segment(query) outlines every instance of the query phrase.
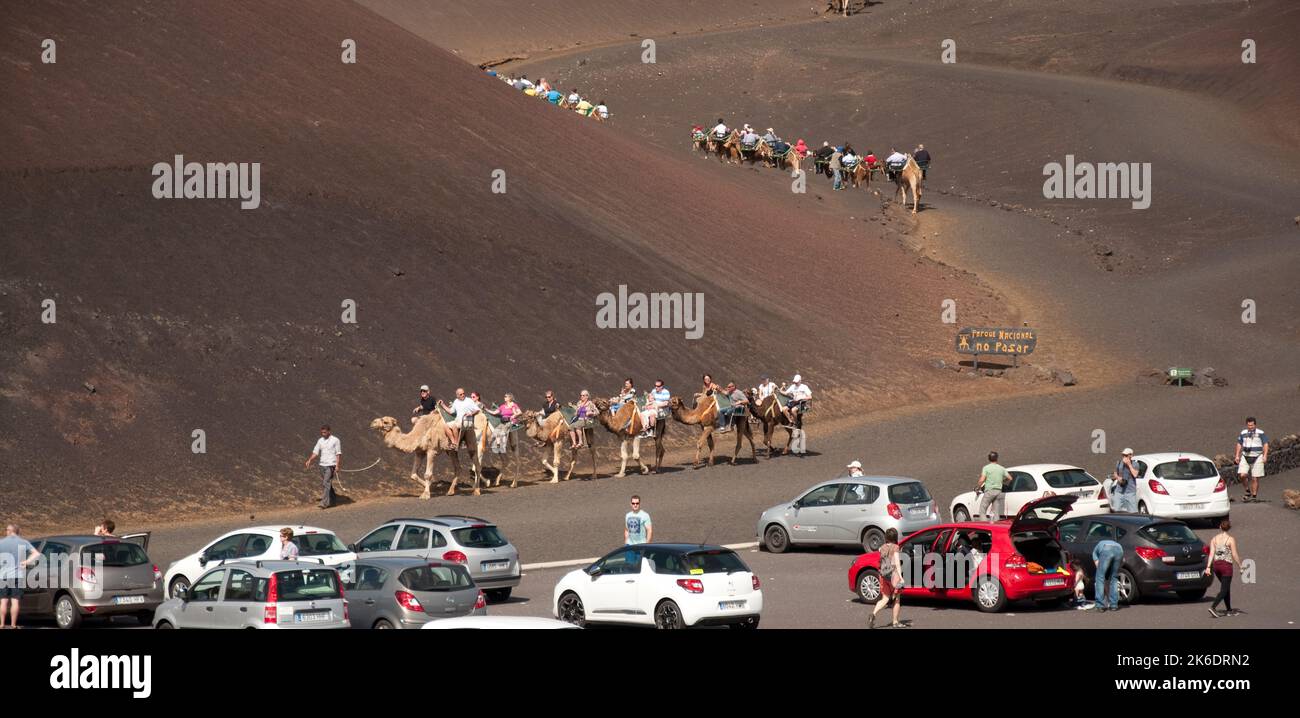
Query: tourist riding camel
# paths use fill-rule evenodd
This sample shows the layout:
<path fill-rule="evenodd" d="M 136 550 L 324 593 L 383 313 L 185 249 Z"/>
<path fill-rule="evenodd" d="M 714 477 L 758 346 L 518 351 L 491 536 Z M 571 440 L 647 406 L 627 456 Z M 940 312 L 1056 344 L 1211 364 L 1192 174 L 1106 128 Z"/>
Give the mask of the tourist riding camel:
<path fill-rule="evenodd" d="M 591 401 L 590 392 L 582 389 L 578 402 L 572 405 L 575 412 L 574 417 L 575 422 L 583 421 L 589 418 L 593 418 L 596 412 L 595 406 Z M 585 432 L 578 429 L 570 429 L 571 449 L 579 449 L 585 447 Z"/>
<path fill-rule="evenodd" d="M 918 144 L 912 156 L 922 171 L 922 180 L 928 178 L 928 167 L 931 161 L 931 156 L 923 144 Z"/>

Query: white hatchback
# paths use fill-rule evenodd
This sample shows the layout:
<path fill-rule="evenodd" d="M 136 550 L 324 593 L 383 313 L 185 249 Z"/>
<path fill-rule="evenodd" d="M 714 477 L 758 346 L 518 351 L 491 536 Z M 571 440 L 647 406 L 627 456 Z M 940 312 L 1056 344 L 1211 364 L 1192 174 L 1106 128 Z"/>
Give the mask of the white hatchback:
<path fill-rule="evenodd" d="M 1025 504 L 1041 498 L 1057 495 L 1073 495 L 1078 497 L 1070 511 L 1072 516 L 1108 513 L 1111 509 L 1102 483 L 1081 468 L 1063 464 L 1034 464 L 1009 467 L 1010 482 L 995 506 L 1000 518 L 1011 518 L 1019 514 Z M 973 490 L 957 495 L 950 504 L 950 513 L 955 523 L 979 518 L 979 502 L 983 495 Z"/>
<path fill-rule="evenodd" d="M 1137 485 L 1138 512 L 1156 516 L 1182 519 L 1227 517 L 1231 506 L 1226 483 L 1221 477 L 1217 467 L 1212 460 L 1201 455 L 1188 453 L 1157 453 L 1134 456 L 1134 460 L 1140 473 Z"/>
<path fill-rule="evenodd" d="M 587 567 L 567 573 L 557 584 L 554 592 L 553 611 L 557 618 L 580 626 L 590 623 L 621 623 L 651 625 L 661 628 L 678 628 L 707 625 L 726 625 L 737 628 L 757 628 L 763 606 L 759 580 L 734 551 L 720 546 L 689 544 L 643 544 L 621 547 Z"/>
<path fill-rule="evenodd" d="M 214 562 L 242 559 L 249 560 L 278 561 L 280 557 L 279 533 L 283 525 L 244 528 L 226 533 L 209 543 L 202 549 L 171 564 L 166 571 L 164 582 L 167 597 L 175 597 L 177 587 L 189 588 L 193 580 L 211 568 Z M 331 530 L 300 525 L 288 527 L 294 531 L 293 543 L 299 547 L 299 559 L 337 568 L 345 582 L 350 580 L 352 567 L 357 555 L 348 549 Z"/>

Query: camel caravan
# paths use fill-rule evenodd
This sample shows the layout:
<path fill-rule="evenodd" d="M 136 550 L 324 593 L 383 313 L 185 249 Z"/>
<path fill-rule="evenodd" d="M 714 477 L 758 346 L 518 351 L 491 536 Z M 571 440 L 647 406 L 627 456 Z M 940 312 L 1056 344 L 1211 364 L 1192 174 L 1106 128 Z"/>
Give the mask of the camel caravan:
<path fill-rule="evenodd" d="M 748 442 L 753 462 L 758 460 L 755 435 L 759 431 L 767 460 L 778 453 L 772 439 L 778 428 L 787 432 L 782 455 L 806 456 L 806 439 L 803 428 L 804 417 L 811 409 L 811 391 L 797 373 L 789 384 L 779 388 L 765 376 L 761 385 L 742 392 L 732 382 L 723 388 L 705 374 L 701 390 L 693 395 L 690 406 L 656 380 L 654 390 L 639 393 L 629 377 L 616 397 L 594 399 L 584 389 L 577 402 L 561 406 L 549 390 L 542 410 L 523 410 L 508 393 L 495 407 L 484 403 L 476 393 L 459 388 L 451 405 L 431 397 L 427 385 L 421 387 L 421 403 L 413 412 L 409 431 L 393 416 L 376 417 L 370 424 L 389 448 L 412 457 L 410 479 L 422 486 L 421 499 L 430 499 L 436 483 L 434 471 L 438 458 L 445 454 L 453 467 L 447 495 L 454 495 L 461 476 L 461 450 L 466 452 L 473 496 L 481 495 L 481 486 L 499 487 L 509 472 L 511 489 L 517 487 L 523 471 L 518 452 L 524 436 L 542 452 L 541 463 L 553 484 L 571 479 L 581 457 L 590 458 L 590 479 L 599 478 L 594 442 L 599 428 L 617 438 L 621 463 L 616 478 L 627 477 L 630 462 L 640 474 L 660 473 L 666 451 L 664 443 L 670 421 L 690 427 L 696 436 L 693 468 L 702 468 L 706 451 L 708 466 L 714 466 L 719 435 L 735 433 L 735 444 L 729 464 L 737 465 L 744 442 Z M 641 460 L 642 440 L 653 442 L 653 462 Z M 484 475 L 484 465 L 497 459 L 495 479 L 490 482 Z"/>
<path fill-rule="evenodd" d="M 761 137 L 748 123 L 739 128 L 728 128 L 720 117 L 715 127 L 707 130 L 701 125 L 693 126 L 691 132 L 692 149 L 705 157 L 716 156 L 720 161 L 739 165 L 760 163 L 798 175 L 804 162 L 811 161 L 814 173 L 832 179 L 834 191 L 869 186 L 873 177 L 881 175 L 885 180 L 896 183 L 899 202 L 906 206 L 909 190 L 912 198 L 912 214 L 917 213 L 922 183 L 927 176 L 931 158 L 930 153 L 920 144 L 912 154 L 892 150 L 882 161 L 870 149 L 860 156 L 849 144 L 833 145 L 828 141 L 816 150 L 811 150 L 802 138 L 791 144 L 784 141 L 770 127 Z"/>
<path fill-rule="evenodd" d="M 498 74 L 495 70 L 488 69 L 487 75 L 498 79 L 527 96 L 540 98 L 553 105 L 564 109 L 568 109 L 599 122 L 607 121 L 613 116 L 604 100 L 593 102 L 574 88 L 567 95 L 554 87 L 543 77 L 536 84 L 527 78 L 526 74 L 516 78 Z"/>

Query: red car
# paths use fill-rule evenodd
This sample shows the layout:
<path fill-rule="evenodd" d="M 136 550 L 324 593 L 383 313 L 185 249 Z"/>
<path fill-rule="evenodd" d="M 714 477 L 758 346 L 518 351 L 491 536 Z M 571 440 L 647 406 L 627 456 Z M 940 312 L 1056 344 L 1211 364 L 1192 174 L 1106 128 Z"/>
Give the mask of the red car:
<path fill-rule="evenodd" d="M 1055 495 L 1026 503 L 1014 519 L 992 523 L 971 521 L 941 524 L 912 534 L 900 542 L 899 561 L 905 584 L 901 594 L 905 597 L 974 601 L 981 611 L 1000 612 L 1009 601 L 1032 600 L 1044 603 L 1058 603 L 1073 594 L 1068 554 L 1061 548 L 1056 522 L 1068 512 L 1077 497 L 1073 495 Z M 861 555 L 848 570 L 849 588 L 869 604 L 880 599 L 879 551 Z"/>

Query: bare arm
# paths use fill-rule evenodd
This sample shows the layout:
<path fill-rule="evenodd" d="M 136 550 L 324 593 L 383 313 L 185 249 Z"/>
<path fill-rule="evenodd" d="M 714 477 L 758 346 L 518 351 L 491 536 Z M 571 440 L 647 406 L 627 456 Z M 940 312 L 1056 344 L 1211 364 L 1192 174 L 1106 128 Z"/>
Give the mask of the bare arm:
<path fill-rule="evenodd" d="M 1239 566 L 1241 565 L 1241 560 L 1239 555 L 1235 538 L 1230 536 L 1228 539 L 1232 557 L 1234 563 Z"/>

